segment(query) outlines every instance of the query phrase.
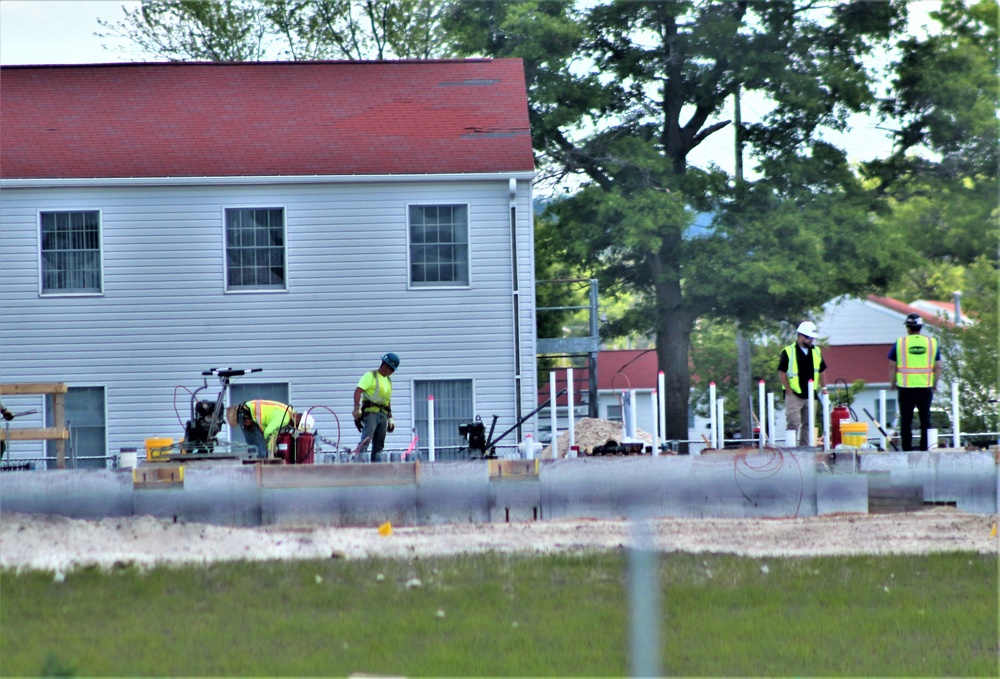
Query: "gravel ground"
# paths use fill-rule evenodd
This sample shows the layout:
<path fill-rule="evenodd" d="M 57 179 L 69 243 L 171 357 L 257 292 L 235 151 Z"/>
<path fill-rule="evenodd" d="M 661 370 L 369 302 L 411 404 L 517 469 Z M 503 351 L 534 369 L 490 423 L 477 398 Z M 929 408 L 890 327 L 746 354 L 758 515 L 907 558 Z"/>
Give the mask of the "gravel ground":
<path fill-rule="evenodd" d="M 270 560 L 385 557 L 400 558 L 443 556 L 487 552 L 538 554 L 622 549 L 634 541 L 635 529 L 628 521 L 570 520 L 500 524 L 460 524 L 391 528 L 391 535 L 375 528 L 289 527 L 235 528 L 201 524 L 174 523 L 149 517 L 108 518 L 98 521 L 68 519 L 63 517 L 6 513 L 0 516 L 0 569 L 55 571 L 57 575 L 73 568 L 202 564 L 234 560 Z M 949 508 L 938 508 L 914 513 L 873 515 L 851 514 L 789 519 L 663 519 L 653 522 L 657 550 L 696 553 L 726 553 L 754 557 L 813 556 L 902 553 L 917 554 L 950 551 L 998 553 L 997 516 L 968 514 Z"/>

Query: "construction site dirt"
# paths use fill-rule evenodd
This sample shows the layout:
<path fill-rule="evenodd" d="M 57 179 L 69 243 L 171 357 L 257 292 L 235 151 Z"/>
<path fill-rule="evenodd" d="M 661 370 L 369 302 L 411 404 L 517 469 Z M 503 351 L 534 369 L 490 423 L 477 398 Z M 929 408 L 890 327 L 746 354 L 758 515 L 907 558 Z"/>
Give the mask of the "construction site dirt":
<path fill-rule="evenodd" d="M 572 520 L 373 528 L 336 528 L 327 526 L 235 527 L 178 522 L 145 516 L 82 520 L 49 515 L 6 513 L 0 516 L 0 569 L 39 570 L 63 573 L 74 568 L 95 567 L 103 568 L 202 565 L 223 561 L 392 558 L 411 559 L 490 552 L 531 555 L 627 549 L 636 537 L 636 526 L 625 520 Z M 913 513 L 880 515 L 850 514 L 780 519 L 660 519 L 653 521 L 655 549 L 663 552 L 726 553 L 757 558 L 799 557 L 870 554 L 921 554 L 958 551 L 983 554 L 998 554 L 997 515 L 967 514 L 950 507 L 937 507 Z"/>

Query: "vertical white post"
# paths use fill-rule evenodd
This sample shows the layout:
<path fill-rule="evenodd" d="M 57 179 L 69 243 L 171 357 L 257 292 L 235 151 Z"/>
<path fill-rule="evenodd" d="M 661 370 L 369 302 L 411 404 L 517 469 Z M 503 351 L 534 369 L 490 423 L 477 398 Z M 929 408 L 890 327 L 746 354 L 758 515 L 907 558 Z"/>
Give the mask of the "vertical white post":
<path fill-rule="evenodd" d="M 549 372 L 550 380 L 550 416 L 551 436 L 550 451 L 552 459 L 556 459 L 559 457 L 558 452 L 558 433 L 557 400 L 556 373 L 554 370 Z"/>
<path fill-rule="evenodd" d="M 765 445 L 765 440 L 767 428 L 765 425 L 766 421 L 765 385 L 765 381 L 760 379 L 758 391 L 758 422 L 760 430 L 759 435 L 759 447 L 762 452 Z"/>
<path fill-rule="evenodd" d="M 651 394 L 652 424 L 652 442 L 652 456 L 657 456 L 659 452 L 658 419 L 658 410 L 657 391 L 653 390 Z"/>
<path fill-rule="evenodd" d="M 435 462 L 435 422 L 434 399 L 433 395 L 429 395 L 427 404 L 428 420 L 428 458 L 429 462 Z"/>
<path fill-rule="evenodd" d="M 716 390 L 716 384 L 713 380 L 709 385 L 710 417 L 710 447 L 714 449 L 718 449 L 717 434 L 717 413 Z"/>
<path fill-rule="evenodd" d="M 951 395 L 953 434 L 953 448 L 961 448 L 960 432 L 959 386 L 958 382 L 954 381 L 951 385 Z"/>
<path fill-rule="evenodd" d="M 634 439 L 638 438 L 636 421 L 637 417 L 637 395 L 635 389 L 629 391 L 629 399 L 631 406 L 628 413 L 629 423 L 629 434 Z"/>
<path fill-rule="evenodd" d="M 886 390 L 883 389 L 879 391 L 879 421 L 882 431 L 887 431 L 886 413 L 887 399 Z M 885 435 L 881 435 L 881 450 L 887 452 L 889 449 L 889 443 L 888 439 Z"/>
<path fill-rule="evenodd" d="M 575 441 L 575 434 L 574 430 L 575 426 L 574 399 L 574 373 L 573 368 L 567 368 L 567 392 L 568 414 L 568 451 L 572 451 Z"/>
<path fill-rule="evenodd" d="M 663 371 L 659 371 L 658 376 L 658 386 L 659 410 L 659 430 L 660 434 L 665 440 L 666 436 L 666 411 L 664 395 L 665 395 L 665 375 Z"/>
<path fill-rule="evenodd" d="M 830 418 L 829 395 L 828 390 L 824 387 L 821 391 L 821 398 L 823 409 L 823 451 L 830 451 Z"/>
<path fill-rule="evenodd" d="M 778 442 L 777 435 L 775 428 L 775 395 L 772 391 L 767 394 L 768 423 L 769 439 L 772 446 L 777 446 Z"/>
<path fill-rule="evenodd" d="M 807 392 L 808 404 L 808 429 L 807 444 L 811 447 L 815 447 L 815 410 L 814 406 L 815 390 L 815 385 L 814 380 L 809 380 Z"/>
<path fill-rule="evenodd" d="M 717 419 L 718 425 L 717 440 L 719 449 L 724 449 L 725 445 L 724 412 L 724 405 L 725 399 L 721 396 L 717 401 Z"/>

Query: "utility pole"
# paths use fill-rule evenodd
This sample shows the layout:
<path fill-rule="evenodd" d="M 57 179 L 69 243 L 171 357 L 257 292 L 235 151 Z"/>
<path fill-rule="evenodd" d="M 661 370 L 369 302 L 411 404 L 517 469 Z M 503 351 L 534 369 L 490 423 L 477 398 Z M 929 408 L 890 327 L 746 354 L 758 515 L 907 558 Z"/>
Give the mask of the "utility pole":
<path fill-rule="evenodd" d="M 744 335 L 741 327 L 737 324 L 737 333 L 736 337 L 738 369 L 737 373 L 740 422 L 740 438 L 749 439 L 752 435 L 751 412 L 751 349 L 749 341 Z M 735 177 L 738 185 L 743 183 L 743 148 L 741 106 L 739 85 L 737 85 L 734 96 L 735 148 Z"/>

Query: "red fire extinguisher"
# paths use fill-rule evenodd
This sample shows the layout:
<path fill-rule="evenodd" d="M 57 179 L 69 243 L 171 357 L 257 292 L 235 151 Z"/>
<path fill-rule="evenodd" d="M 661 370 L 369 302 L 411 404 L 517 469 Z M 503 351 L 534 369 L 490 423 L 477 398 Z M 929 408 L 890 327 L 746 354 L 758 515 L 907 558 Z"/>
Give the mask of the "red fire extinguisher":
<path fill-rule="evenodd" d="M 835 448 L 842 443 L 841 425 L 843 421 L 850 421 L 850 409 L 845 405 L 837 405 L 831 412 L 831 448 Z"/>
<path fill-rule="evenodd" d="M 294 463 L 295 443 L 291 431 L 281 431 L 277 434 L 276 443 L 276 456 L 281 459 L 285 460 L 286 463 Z"/>

